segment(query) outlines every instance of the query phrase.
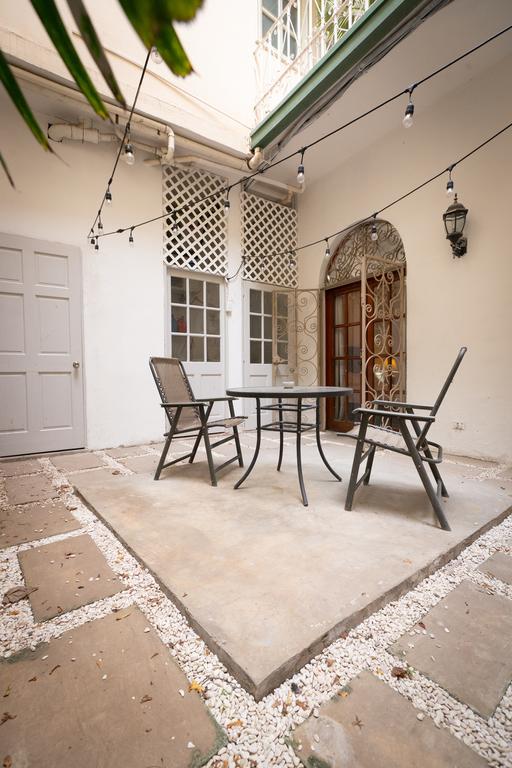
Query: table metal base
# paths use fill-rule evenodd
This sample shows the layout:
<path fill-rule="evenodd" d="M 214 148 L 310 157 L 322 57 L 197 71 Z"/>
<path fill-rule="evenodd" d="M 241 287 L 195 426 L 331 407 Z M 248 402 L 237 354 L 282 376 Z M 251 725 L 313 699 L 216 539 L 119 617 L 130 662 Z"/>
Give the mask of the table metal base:
<path fill-rule="evenodd" d="M 234 488 L 238 489 L 251 473 L 259 454 L 261 443 L 261 435 L 262 431 L 278 432 L 280 440 L 277 472 L 281 469 L 283 455 L 284 433 L 296 434 L 296 446 L 297 468 L 300 489 L 304 506 L 308 506 L 308 502 L 303 477 L 301 447 L 301 437 L 304 432 L 315 430 L 317 447 L 321 458 L 325 466 L 338 481 L 343 480 L 331 466 L 326 459 L 320 440 L 320 398 L 315 398 L 317 405 L 302 404 L 303 397 L 297 398 L 297 405 L 287 403 L 283 404 L 283 398 L 279 396 L 277 405 L 261 406 L 261 397 L 256 397 L 256 424 L 257 434 L 255 451 L 251 461 L 246 471 L 240 480 L 235 484 Z M 278 412 L 278 421 L 262 425 L 260 413 L 265 410 Z M 302 421 L 302 412 L 315 409 L 315 423 L 311 424 Z M 287 421 L 282 416 L 287 413 L 296 413 L 296 421 Z"/>

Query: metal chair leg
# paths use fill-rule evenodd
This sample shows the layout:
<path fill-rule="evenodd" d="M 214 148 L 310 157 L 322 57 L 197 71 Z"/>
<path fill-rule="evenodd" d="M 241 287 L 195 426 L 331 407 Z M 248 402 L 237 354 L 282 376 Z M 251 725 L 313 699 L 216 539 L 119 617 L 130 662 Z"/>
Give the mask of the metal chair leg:
<path fill-rule="evenodd" d="M 368 485 L 370 480 L 373 464 L 376 447 L 374 445 L 370 450 L 367 460 L 366 468 L 364 475 L 363 485 Z"/>
<path fill-rule="evenodd" d="M 194 460 L 202 437 L 203 435 L 203 429 L 201 428 L 197 436 L 189 459 L 189 463 L 193 463 Z"/>
<path fill-rule="evenodd" d="M 331 473 L 338 481 L 342 481 L 342 478 L 335 471 L 330 465 L 327 460 L 324 453 L 320 438 L 320 400 L 321 399 L 317 398 L 316 405 L 316 430 L 315 428 L 316 436 L 316 440 L 318 451 L 323 462 L 326 467 Z"/>
<path fill-rule="evenodd" d="M 355 492 L 357 487 L 357 483 L 361 459 L 364 449 L 364 444 L 368 423 L 368 414 L 363 414 L 362 416 L 360 428 L 355 450 L 354 455 L 350 479 L 345 502 L 345 510 L 351 511 Z"/>
<path fill-rule="evenodd" d="M 301 493 L 304 506 L 308 506 L 308 501 L 303 478 L 301 454 L 301 438 L 302 434 L 301 430 L 302 420 L 302 413 L 301 408 L 302 398 L 298 398 L 297 420 L 296 443 L 297 465 L 298 476 Z"/>
<path fill-rule="evenodd" d="M 171 443 L 176 430 L 179 414 L 177 414 L 173 421 L 170 425 L 169 432 L 164 445 L 156 471 L 155 470 L 154 480 L 158 480 L 160 476 Z"/>
<path fill-rule="evenodd" d="M 420 455 L 413 438 L 402 419 L 399 419 L 399 427 L 410 454 L 435 513 L 443 530 L 450 531 L 451 529 L 440 503 L 436 492 L 432 486 Z"/>
<path fill-rule="evenodd" d="M 242 467 L 244 466 L 242 452 L 241 447 L 238 430 L 238 426 L 233 426 L 233 434 L 237 452 L 237 457 L 239 466 Z M 230 400 L 228 404 L 231 418 L 235 418 L 235 414 L 234 409 L 233 402 Z"/>
<path fill-rule="evenodd" d="M 279 438 L 280 442 L 279 447 L 279 455 L 277 467 L 277 471 L 280 471 L 283 455 L 283 444 L 284 440 L 283 429 L 283 418 L 281 406 L 282 406 L 282 398 L 278 398 L 279 410 L 278 409 L 279 427 Z"/>

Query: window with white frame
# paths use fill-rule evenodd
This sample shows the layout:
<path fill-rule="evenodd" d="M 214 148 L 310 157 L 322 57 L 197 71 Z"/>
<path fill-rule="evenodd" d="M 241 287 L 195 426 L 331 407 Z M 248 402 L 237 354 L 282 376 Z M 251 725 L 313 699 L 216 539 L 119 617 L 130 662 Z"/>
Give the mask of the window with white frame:
<path fill-rule="evenodd" d="M 269 40 L 272 47 L 281 55 L 290 59 L 294 59 L 297 53 L 298 43 L 298 12 L 297 3 L 290 2 L 290 0 L 261 0 L 261 24 L 260 37 L 263 38 L 268 34 L 272 27 L 274 27 Z"/>
<path fill-rule="evenodd" d="M 272 339 L 273 335 L 272 330 L 273 323 L 272 300 L 272 290 L 263 290 L 251 287 L 249 291 L 249 327 L 250 349 L 250 364 L 272 364 Z"/>
<path fill-rule="evenodd" d="M 221 284 L 217 281 L 199 276 L 181 276 L 170 273 L 171 356 L 179 359 L 184 362 L 208 362 L 217 363 L 221 361 Z"/>

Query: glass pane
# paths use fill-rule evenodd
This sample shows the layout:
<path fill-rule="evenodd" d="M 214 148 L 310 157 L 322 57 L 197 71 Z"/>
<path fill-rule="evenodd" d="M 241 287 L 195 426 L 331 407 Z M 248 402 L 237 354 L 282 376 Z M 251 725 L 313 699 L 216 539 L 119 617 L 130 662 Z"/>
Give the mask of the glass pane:
<path fill-rule="evenodd" d="M 204 286 L 203 281 L 194 280 L 190 279 L 189 282 L 189 303 L 192 305 L 196 305 L 203 306 L 204 302 L 203 294 Z"/>
<path fill-rule="evenodd" d="M 359 356 L 361 352 L 361 340 L 360 342 L 361 329 L 359 325 L 353 326 L 348 326 L 348 355 L 353 356 Z"/>
<path fill-rule="evenodd" d="M 200 336 L 190 336 L 190 361 L 199 362 L 204 361 L 204 337 Z"/>
<path fill-rule="evenodd" d="M 348 361 L 348 386 L 354 389 L 359 389 L 361 385 L 361 360 L 357 358 Z"/>
<path fill-rule="evenodd" d="M 278 4 L 279 0 L 262 0 L 262 7 L 270 12 L 274 17 L 278 17 Z"/>
<path fill-rule="evenodd" d="M 250 341 L 250 363 L 262 363 L 261 356 L 261 341 Z"/>
<path fill-rule="evenodd" d="M 220 338 L 208 337 L 207 340 L 207 362 L 220 362 Z"/>
<path fill-rule="evenodd" d="M 172 336 L 171 339 L 172 349 L 171 353 L 173 357 L 183 361 L 187 361 L 187 337 L 181 336 Z"/>
<path fill-rule="evenodd" d="M 288 357 L 288 343 L 286 342 L 278 342 L 277 345 L 277 354 L 281 360 L 286 361 L 287 361 Z"/>
<path fill-rule="evenodd" d="M 254 338 L 257 339 L 261 338 L 262 334 L 261 320 L 261 316 L 257 315 L 250 315 L 250 338 Z"/>
<path fill-rule="evenodd" d="M 346 330 L 343 328 L 336 328 L 335 331 L 335 353 L 334 351 L 335 356 L 342 356 L 346 354 L 345 342 L 345 338 Z"/>
<path fill-rule="evenodd" d="M 211 334 L 220 335 L 220 312 L 217 310 L 206 310 L 207 334 Z"/>
<path fill-rule="evenodd" d="M 264 314 L 268 315 L 272 315 L 272 293 L 270 292 L 264 292 Z"/>
<path fill-rule="evenodd" d="M 171 277 L 171 303 L 186 304 L 186 279 L 178 277 Z"/>
<path fill-rule="evenodd" d="M 334 320 L 336 325 L 344 323 L 344 315 L 345 295 L 339 295 L 335 297 L 335 316 Z"/>
<path fill-rule="evenodd" d="M 264 338 L 272 340 L 272 318 L 270 317 L 265 316 L 264 319 Z"/>
<path fill-rule="evenodd" d="M 220 307 L 220 289 L 219 284 L 207 282 L 206 285 L 206 302 L 207 306 L 214 307 Z"/>
<path fill-rule="evenodd" d="M 272 362 L 272 342 L 266 341 L 264 343 L 264 363 L 267 364 L 271 364 Z"/>
<path fill-rule="evenodd" d="M 279 293 L 277 296 L 277 315 L 287 317 L 288 315 L 288 294 Z"/>
<path fill-rule="evenodd" d="M 264 37 L 267 33 L 273 24 L 274 22 L 270 17 L 264 14 L 262 14 L 262 37 Z"/>
<path fill-rule="evenodd" d="M 348 295 L 348 322 L 361 322 L 361 301 L 360 290 L 355 291 L 351 291 Z"/>
<path fill-rule="evenodd" d="M 190 332 L 200 334 L 204 333 L 204 313 L 203 309 L 190 308 Z"/>
<path fill-rule="evenodd" d="M 171 328 L 172 332 L 183 333 L 187 333 L 187 326 L 186 311 L 187 311 L 185 307 L 177 307 L 173 306 L 171 310 L 171 322 L 172 326 Z"/>
<path fill-rule="evenodd" d="M 346 372 L 345 361 L 339 360 L 335 361 L 334 374 L 334 386 L 347 386 L 346 379 Z"/>
<path fill-rule="evenodd" d="M 361 405 L 361 399 L 359 393 L 355 392 L 350 396 L 348 403 L 348 416 L 350 420 L 355 421 L 360 421 L 360 414 L 354 414 L 353 411 L 355 408 L 359 408 Z"/>
<path fill-rule="evenodd" d="M 261 313 L 261 291 L 256 290 L 254 289 L 250 289 L 250 312 Z"/>
<path fill-rule="evenodd" d="M 347 401 L 347 397 L 335 398 L 335 412 L 334 419 L 340 421 L 345 420 L 346 407 Z"/>

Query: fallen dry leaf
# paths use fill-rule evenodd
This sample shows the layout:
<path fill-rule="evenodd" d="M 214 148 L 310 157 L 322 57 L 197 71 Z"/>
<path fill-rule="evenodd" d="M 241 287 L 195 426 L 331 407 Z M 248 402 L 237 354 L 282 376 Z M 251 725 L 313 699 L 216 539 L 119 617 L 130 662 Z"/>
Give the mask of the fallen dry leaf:
<path fill-rule="evenodd" d="M 8 685 L 3 695 L 4 698 L 8 697 L 10 694 L 11 690 L 11 686 L 9 685 Z"/>
<path fill-rule="evenodd" d="M 234 720 L 227 724 L 226 728 L 232 728 L 239 727 L 243 726 L 243 721 L 239 718 L 235 720 Z"/>
<path fill-rule="evenodd" d="M 12 759 L 10 755 L 6 755 L 4 759 L 2 764 L 3 768 L 12 768 L 13 762 L 12 764 Z"/>
<path fill-rule="evenodd" d="M 140 703 L 146 703 L 152 701 L 152 697 L 147 694 L 140 699 Z"/>
<path fill-rule="evenodd" d="M 391 671 L 391 675 L 396 678 L 400 679 L 405 678 L 412 678 L 412 673 L 409 668 L 405 668 L 394 666 Z"/>
<path fill-rule="evenodd" d="M 37 676 L 35 676 L 31 678 L 27 681 L 29 682 L 33 682 L 37 681 Z"/>
<path fill-rule="evenodd" d="M 5 605 L 17 603 L 23 599 L 27 598 L 30 594 L 38 589 L 37 587 L 29 588 L 20 586 L 12 588 L 5 593 L 2 601 Z"/>
<path fill-rule="evenodd" d="M 422 629 L 426 629 L 426 624 L 425 626 L 424 622 L 420 621 L 418 622 L 418 626 L 422 628 Z"/>
<path fill-rule="evenodd" d="M 404 564 L 408 564 L 408 565 L 412 564 L 412 560 L 411 560 L 407 558 L 408 559 L 404 559 L 403 562 Z"/>
<path fill-rule="evenodd" d="M 190 692 L 195 691 L 201 694 L 202 693 L 204 692 L 205 688 L 200 684 L 196 681 L 195 680 L 191 682 L 189 686 L 189 690 Z"/>
<path fill-rule="evenodd" d="M 61 665 L 60 664 L 56 664 L 49 673 L 49 676 L 53 674 L 53 672 L 57 670 L 57 669 L 61 667 Z"/>
<path fill-rule="evenodd" d="M 4 712 L 1 718 L 0 719 L 0 725 L 2 725 L 9 720 L 12 720 L 16 718 L 16 715 L 12 715 L 8 712 Z"/>
<path fill-rule="evenodd" d="M 116 619 L 114 620 L 118 621 L 122 620 L 130 616 L 131 614 L 131 612 L 130 612 L 126 614 L 125 615 L 116 617 Z"/>
<path fill-rule="evenodd" d="M 355 719 L 352 723 L 353 726 L 357 727 L 361 730 L 363 726 L 363 723 L 357 715 L 356 715 Z"/>
<path fill-rule="evenodd" d="M 326 660 L 326 664 L 328 668 L 332 667 L 335 662 L 335 660 L 331 658 L 329 658 Z"/>

